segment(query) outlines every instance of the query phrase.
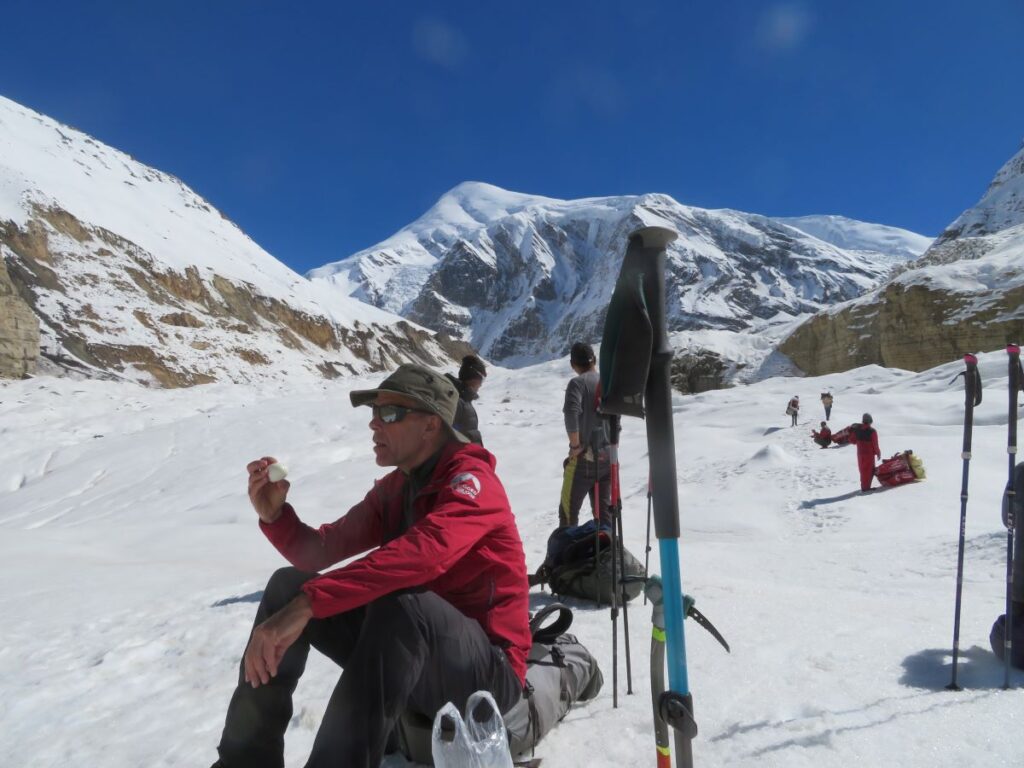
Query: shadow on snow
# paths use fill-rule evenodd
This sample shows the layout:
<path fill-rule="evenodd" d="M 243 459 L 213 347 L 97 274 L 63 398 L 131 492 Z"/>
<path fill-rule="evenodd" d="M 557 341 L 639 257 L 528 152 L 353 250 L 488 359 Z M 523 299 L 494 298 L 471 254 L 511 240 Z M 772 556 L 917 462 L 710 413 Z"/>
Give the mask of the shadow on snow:
<path fill-rule="evenodd" d="M 228 597 L 213 603 L 210 607 L 221 607 L 238 603 L 259 603 L 262 599 L 264 591 L 260 590 L 246 595 Z"/>
<path fill-rule="evenodd" d="M 904 673 L 899 682 L 906 686 L 937 691 L 945 689 L 952 679 L 952 652 L 950 648 L 940 649 L 928 649 L 907 657 L 903 662 Z M 976 645 L 960 651 L 957 675 L 957 682 L 963 689 L 975 689 L 998 690 L 1002 688 L 1004 677 L 1004 664 L 988 649 Z M 1010 687 L 1018 687 L 1024 683 L 1024 673 L 1011 667 Z"/>

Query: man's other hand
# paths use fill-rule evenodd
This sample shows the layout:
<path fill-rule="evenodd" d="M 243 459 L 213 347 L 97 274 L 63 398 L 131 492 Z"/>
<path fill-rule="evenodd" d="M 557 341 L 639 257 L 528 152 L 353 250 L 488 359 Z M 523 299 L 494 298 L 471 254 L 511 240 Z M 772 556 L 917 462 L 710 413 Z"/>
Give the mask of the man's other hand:
<path fill-rule="evenodd" d="M 286 651 L 302 633 L 313 614 L 309 597 L 305 593 L 301 593 L 282 609 L 266 620 L 254 629 L 244 656 L 245 681 L 255 688 L 266 684 L 277 675 L 279 664 Z"/>

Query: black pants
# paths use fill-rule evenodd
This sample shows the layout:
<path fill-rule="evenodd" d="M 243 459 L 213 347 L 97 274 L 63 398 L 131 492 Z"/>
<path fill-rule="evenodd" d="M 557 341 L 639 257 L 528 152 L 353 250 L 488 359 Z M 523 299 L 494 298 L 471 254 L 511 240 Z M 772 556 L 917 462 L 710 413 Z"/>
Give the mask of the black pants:
<path fill-rule="evenodd" d="M 476 690 L 490 690 L 502 712 L 507 712 L 521 697 L 522 685 L 502 650 L 492 645 L 480 625 L 433 592 L 395 592 L 363 607 L 328 618 L 311 620 L 298 640 L 285 653 L 275 678 L 254 690 L 244 679 L 244 667 L 240 667 L 238 684 L 230 703 L 218 752 L 226 768 L 282 768 L 283 762 L 284 734 L 292 714 L 292 696 L 303 670 L 311 645 L 345 668 L 328 703 L 306 768 L 378 768 L 396 720 L 408 709 L 432 718 L 448 700 L 463 710 L 468 696 Z M 256 615 L 254 627 L 275 613 L 297 595 L 303 583 L 318 575 L 284 567 L 271 576 Z"/>
<path fill-rule="evenodd" d="M 592 509 L 598 510 L 599 523 L 601 528 L 610 528 L 612 524 L 610 507 L 611 503 L 611 487 L 610 464 L 605 456 L 600 455 L 597 461 L 587 459 L 582 456 L 569 459 L 564 463 L 563 479 L 559 507 L 559 527 L 574 526 L 579 525 L 579 512 L 584 499 L 589 495 Z M 594 490 L 595 482 L 598 486 L 599 499 L 594 498 Z"/>

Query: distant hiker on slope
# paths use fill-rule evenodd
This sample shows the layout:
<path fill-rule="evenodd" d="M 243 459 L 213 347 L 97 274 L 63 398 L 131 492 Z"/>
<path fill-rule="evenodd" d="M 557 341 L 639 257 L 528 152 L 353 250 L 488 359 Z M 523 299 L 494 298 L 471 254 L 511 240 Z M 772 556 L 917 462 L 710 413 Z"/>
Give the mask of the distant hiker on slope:
<path fill-rule="evenodd" d="M 830 392 L 825 392 L 821 394 L 821 401 L 824 408 L 826 421 L 829 420 L 833 403 L 833 397 Z"/>
<path fill-rule="evenodd" d="M 455 385 L 459 395 L 458 406 L 453 427 L 458 431 L 470 438 L 476 444 L 483 445 L 477 414 L 471 402 L 478 398 L 479 390 L 487 376 L 485 363 L 477 356 L 472 354 L 464 356 L 457 377 L 447 374 L 447 378 Z"/>
<path fill-rule="evenodd" d="M 812 437 L 815 443 L 819 445 L 822 448 L 828 448 L 831 442 L 831 438 L 832 434 L 825 421 L 821 421 L 819 430 L 812 431 Z"/>
<path fill-rule="evenodd" d="M 446 377 L 419 366 L 403 364 L 376 389 L 350 392 L 353 406 L 371 406 L 370 432 L 377 465 L 397 468 L 376 482 L 364 498 L 338 520 L 315 529 L 303 523 L 286 499 L 291 484 L 268 480 L 269 456 L 248 463 L 248 493 L 264 534 L 294 567 L 276 570 L 265 588 L 228 710 L 215 768 L 280 768 L 283 764 L 283 738 L 292 716 L 292 697 L 311 645 L 343 667 L 314 742 L 306 768 L 379 767 L 396 720 L 408 709 L 430 718 L 448 701 L 463 703 L 474 690 L 489 690 L 504 714 L 521 699 L 531 642 L 525 558 L 521 540 L 502 484 L 494 473 L 495 457 L 452 429 L 459 395 Z M 369 551 L 363 558 L 333 569 L 334 564 Z"/>
<path fill-rule="evenodd" d="M 856 443 L 857 449 L 857 458 L 861 483 L 861 491 L 866 492 L 870 490 L 875 468 L 875 458 L 881 458 L 877 431 L 872 427 L 873 419 L 869 413 L 864 413 L 860 424 L 851 425 L 851 442 Z"/>
<path fill-rule="evenodd" d="M 797 422 L 800 404 L 799 403 L 799 396 L 795 396 L 787 403 L 786 414 L 791 416 L 791 426 L 796 426 Z"/>
<path fill-rule="evenodd" d="M 598 413 L 598 397 L 599 375 L 595 367 L 596 357 L 591 345 L 577 341 L 571 347 L 570 364 L 576 375 L 567 386 L 563 405 L 564 422 L 569 444 L 569 452 L 564 464 L 563 480 L 559 506 L 559 527 L 576 526 L 584 497 L 590 495 L 592 509 L 599 509 L 600 527 L 611 528 L 611 511 L 610 464 L 608 455 L 609 437 L 605 418 Z M 599 499 L 594 498 L 594 483 L 598 484 Z"/>

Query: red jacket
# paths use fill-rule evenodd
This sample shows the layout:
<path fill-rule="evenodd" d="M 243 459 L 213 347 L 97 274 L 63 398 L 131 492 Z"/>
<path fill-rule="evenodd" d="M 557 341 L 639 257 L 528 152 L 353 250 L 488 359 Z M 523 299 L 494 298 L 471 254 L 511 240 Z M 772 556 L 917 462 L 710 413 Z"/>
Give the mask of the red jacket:
<path fill-rule="evenodd" d="M 495 458 L 481 446 L 450 443 L 445 447 L 429 480 L 413 501 L 415 523 L 395 539 L 394 535 L 401 523 L 406 476 L 397 469 L 376 482 L 365 498 L 335 522 L 315 529 L 301 522 L 288 503 L 274 524 L 259 523 L 265 535 L 289 562 L 301 570 L 318 571 L 374 548 L 368 555 L 307 581 L 302 590 L 310 597 L 315 619 L 354 609 L 399 589 L 420 588 L 434 592 L 481 625 L 491 642 L 503 649 L 517 675 L 525 681 L 526 661 L 531 645 L 528 608 L 528 583 L 523 545 L 504 490 L 494 471 Z"/>
<path fill-rule="evenodd" d="M 877 433 L 871 426 L 862 424 L 857 424 L 852 426 L 851 433 L 851 441 L 856 443 L 857 449 L 858 460 L 871 460 L 873 464 L 874 457 L 881 457 Z"/>

